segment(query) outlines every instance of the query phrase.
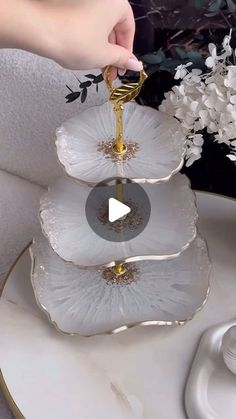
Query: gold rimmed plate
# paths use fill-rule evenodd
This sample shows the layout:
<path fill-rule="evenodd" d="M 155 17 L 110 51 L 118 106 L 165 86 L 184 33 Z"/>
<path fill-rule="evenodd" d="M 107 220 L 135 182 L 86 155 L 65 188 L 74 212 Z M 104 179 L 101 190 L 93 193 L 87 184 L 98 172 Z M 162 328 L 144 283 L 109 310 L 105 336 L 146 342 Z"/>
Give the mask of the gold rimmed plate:
<path fill-rule="evenodd" d="M 196 342 L 207 327 L 222 320 L 235 317 L 235 295 L 236 291 L 235 274 L 235 201 L 215 196 L 197 193 L 200 217 L 200 231 L 206 238 L 208 243 L 213 265 L 210 297 L 203 310 L 198 313 L 193 320 L 182 327 L 172 327 L 162 328 L 152 327 L 134 328 L 125 333 L 109 336 L 100 336 L 88 338 L 64 336 L 56 331 L 36 305 L 30 281 L 30 257 L 27 251 L 15 266 L 7 280 L 0 303 L 0 365 L 3 379 L 0 384 L 9 395 L 8 400 L 16 417 L 40 419 L 44 418 L 75 419 L 85 416 L 89 419 L 109 417 L 113 419 L 126 419 L 141 418 L 145 414 L 150 418 L 156 418 L 156 411 L 162 417 L 184 417 L 183 404 L 184 377 L 188 375 L 188 369 L 196 349 Z M 13 400 L 18 409 L 14 411 Z"/>
<path fill-rule="evenodd" d="M 115 333 L 137 325 L 173 325 L 182 324 L 191 319 L 194 315 L 203 305 L 208 295 L 210 266 L 207 249 L 205 242 L 198 236 L 186 251 L 177 258 L 172 260 L 158 261 L 140 261 L 124 264 L 125 272 L 118 276 L 113 268 L 93 269 L 82 269 L 65 262 L 54 253 L 44 236 L 40 235 L 36 237 L 31 247 L 32 267 L 31 279 L 37 302 L 58 330 L 68 334 L 77 334 L 87 336 L 104 333 Z"/>
<path fill-rule="evenodd" d="M 58 158 L 68 175 L 90 185 L 94 185 L 109 177 L 119 177 L 128 178 L 140 183 L 149 183 L 166 182 L 181 169 L 184 161 L 186 139 L 179 124 L 175 119 L 149 107 L 141 106 L 134 102 L 126 103 L 123 111 L 124 141 L 126 149 L 125 153 L 116 153 L 114 149 L 114 139 L 116 135 L 115 117 L 112 106 L 108 103 L 92 108 L 65 122 L 57 131 L 57 138 L 56 143 Z"/>
<path fill-rule="evenodd" d="M 48 239 L 53 249 L 61 258 L 78 266 L 83 267 L 113 266 L 117 261 L 133 262 L 137 260 L 164 260 L 177 257 L 187 248 L 196 236 L 196 229 L 197 213 L 194 192 L 191 190 L 188 177 L 178 174 L 167 183 L 152 185 L 141 185 L 149 200 L 151 209 L 150 217 L 144 229 L 130 240 L 124 241 L 109 241 L 100 236 L 92 229 L 87 220 L 86 211 L 86 205 L 90 191 L 88 187 L 72 180 L 67 178 L 60 178 L 41 199 L 40 218 L 43 232 Z M 105 186 L 99 188 L 99 193 L 93 203 L 93 207 L 98 219 L 100 214 L 100 207 L 102 200 L 106 203 L 110 197 L 110 188 Z M 137 201 L 137 216 L 131 216 L 132 225 L 125 225 L 126 229 L 136 229 L 135 223 L 145 217 L 146 207 Z M 124 186 L 128 199 L 133 190 L 132 184 Z M 111 225 L 107 223 L 102 228 L 110 229 Z M 141 228 L 137 222 L 137 229 Z"/>

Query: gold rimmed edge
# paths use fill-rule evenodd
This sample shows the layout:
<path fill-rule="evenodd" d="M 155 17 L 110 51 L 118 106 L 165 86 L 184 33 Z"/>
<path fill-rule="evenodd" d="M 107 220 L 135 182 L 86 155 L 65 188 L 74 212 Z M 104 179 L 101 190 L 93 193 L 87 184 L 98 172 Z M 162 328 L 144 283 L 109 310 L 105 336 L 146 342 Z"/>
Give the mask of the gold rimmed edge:
<path fill-rule="evenodd" d="M 18 419 L 27 419 L 23 415 L 18 407 L 15 402 L 7 386 L 3 375 L 0 369 L 0 387 L 9 406 L 14 416 Z M 0 288 L 0 297 L 2 296 L 5 286 L 10 275 L 19 260 L 31 245 L 31 241 L 23 250 L 18 256 L 11 267 L 7 273 L 4 277 L 2 284 Z M 203 191 L 199 190 L 194 190 L 195 192 L 203 194 L 210 195 L 226 199 L 235 202 L 236 198 L 212 192 Z M 208 299 L 210 290 L 210 283 L 207 292 L 206 297 L 201 307 L 198 308 L 194 316 L 204 307 Z M 154 322 L 146 324 L 146 322 L 144 322 L 139 326 L 156 325 L 160 326 L 164 324 L 162 323 Z M 193 319 L 191 318 L 177 324 L 179 325 L 183 325 L 189 321 Z M 111 334 L 115 334 L 123 330 L 115 329 Z M 129 327 L 124 325 L 124 330 L 138 325 L 134 325 Z M 210 277 L 210 271 L 209 274 Z"/>
<path fill-rule="evenodd" d="M 195 239 L 197 235 L 197 229 L 196 225 L 198 220 L 197 204 L 197 200 L 195 191 L 191 187 L 191 183 L 189 179 L 186 175 L 180 175 L 185 177 L 189 191 L 192 195 L 193 200 L 192 201 L 195 212 L 193 222 L 193 231 L 191 236 L 187 242 L 182 247 L 178 252 L 166 255 L 136 255 L 127 257 L 122 259 L 122 263 L 127 263 L 143 261 L 147 260 L 158 261 L 169 260 L 174 259 L 180 256 L 182 252 L 188 249 L 190 245 Z M 39 218 L 43 235 L 46 237 L 53 252 L 57 254 L 61 259 L 68 263 L 70 263 L 75 266 L 82 269 L 94 269 L 114 267 L 117 261 L 113 260 L 109 262 L 105 262 L 101 264 L 92 265 L 88 265 L 76 264 L 73 260 L 63 258 L 53 246 L 51 243 L 50 236 L 46 231 L 45 227 L 45 223 L 42 216 L 43 209 L 41 209 L 41 201 L 46 195 L 50 193 L 51 187 L 49 187 L 47 192 L 42 195 L 40 202 Z"/>
<path fill-rule="evenodd" d="M 9 269 L 3 277 L 3 280 L 0 287 L 0 298 L 1 298 L 5 287 L 9 277 L 19 260 L 23 255 L 29 248 L 32 242 L 32 240 L 31 240 L 18 255 Z"/>
<path fill-rule="evenodd" d="M 136 183 L 143 184 L 150 184 L 152 185 L 157 184 L 161 184 L 166 183 L 171 180 L 172 177 L 178 173 L 182 168 L 184 164 L 184 159 L 183 155 L 185 155 L 185 154 L 186 149 L 182 154 L 180 162 L 178 166 L 174 169 L 173 169 L 169 175 L 161 178 L 147 178 L 129 177 L 130 180 Z M 98 182 L 85 181 L 85 180 L 71 175 L 67 170 L 66 165 L 64 165 L 61 161 L 58 155 L 58 160 L 61 167 L 66 177 L 82 185 L 92 188 L 96 186 Z M 126 177 L 120 174 L 115 174 L 115 176 L 119 177 L 122 179 L 127 179 L 127 175 Z M 115 161 L 114 165 L 119 165 Z"/>
<path fill-rule="evenodd" d="M 230 201 L 236 201 L 236 198 L 231 196 L 229 196 L 222 194 L 214 192 L 209 192 L 204 190 L 192 189 L 196 192 L 194 193 L 199 193 L 201 194 L 213 196 L 221 198 L 224 198 Z"/>
<path fill-rule="evenodd" d="M 0 369 L 0 387 L 2 391 L 6 401 L 11 411 L 15 417 L 17 419 L 26 419 L 21 412 L 19 408 L 16 404 L 8 388 L 4 379 L 2 371 Z"/>
<path fill-rule="evenodd" d="M 8 405 L 11 411 L 16 418 L 17 419 L 26 419 L 15 402 L 8 388 L 3 375 L 1 368 L 0 369 L 0 387 Z M 18 262 L 25 253 L 29 248 L 31 244 L 31 242 L 30 241 L 20 253 L 17 257 L 8 271 L 5 275 L 2 283 L 0 289 L 0 298 L 2 298 L 3 292 L 9 278 L 13 270 Z"/>
<path fill-rule="evenodd" d="M 184 251 L 188 249 L 188 248 L 195 239 L 197 235 L 197 229 L 198 228 L 194 227 L 192 236 L 190 240 L 180 249 L 180 251 L 172 254 L 164 255 L 143 255 L 145 256 L 138 255 L 127 257 L 120 262 L 124 263 L 139 262 L 148 260 L 155 261 L 171 260 L 176 258 L 180 256 Z M 41 217 L 40 218 L 42 230 L 45 237 L 49 242 L 50 246 L 54 253 L 61 259 L 65 262 L 69 263 L 81 269 L 90 270 L 94 269 L 114 267 L 117 261 L 105 262 L 103 264 L 86 266 L 88 265 L 77 264 L 71 260 L 65 259 L 55 250 L 51 244 L 49 236 L 45 231 Z M 196 223 L 198 218 L 197 217 L 195 221 Z"/>
<path fill-rule="evenodd" d="M 184 164 L 184 159 L 186 152 L 186 145 L 187 139 L 183 132 L 183 137 L 185 140 L 183 141 L 182 150 L 180 157 L 180 161 L 177 167 L 171 170 L 169 175 L 159 178 L 148 178 L 130 177 L 128 178 L 134 181 L 134 182 L 141 183 L 159 184 L 168 182 L 172 177 L 180 171 Z M 100 181 L 87 181 L 74 176 L 67 171 L 68 165 L 64 164 L 61 160 L 58 153 L 58 148 L 57 144 L 59 144 L 60 140 L 60 131 L 63 126 L 61 126 L 56 130 L 55 147 L 59 163 L 65 175 L 70 178 L 80 183 L 89 187 L 94 187 Z M 131 103 L 136 103 L 137 107 L 148 108 L 150 109 L 150 107 L 144 105 L 140 105 L 137 103 L 132 101 Z M 98 108 L 107 104 L 107 102 L 99 105 L 93 106 L 93 110 L 94 109 Z M 123 177 L 126 178 L 118 173 L 113 176 Z M 78 115 L 82 116 L 83 113 L 88 111 L 87 109 L 82 112 Z M 159 113 L 161 112 L 155 109 L 151 109 Z M 173 118 L 171 116 L 167 115 L 169 118 Z M 115 166 L 119 163 L 114 163 Z M 127 103 L 126 106 L 130 104 Z M 91 110 L 91 108 L 88 109 Z M 134 140 L 137 141 L 139 140 Z"/>
<path fill-rule="evenodd" d="M 139 326 L 145 327 L 146 326 L 180 326 L 192 320 L 198 312 L 202 310 L 206 303 L 207 302 L 210 290 L 210 284 L 209 280 L 211 268 L 211 264 L 208 273 L 208 279 L 209 285 L 206 294 L 206 296 L 202 304 L 195 312 L 190 318 L 184 320 L 174 321 L 146 321 L 129 325 L 124 325 L 111 331 L 106 333 L 102 333 L 101 335 L 110 335 L 117 334 L 123 331 Z M 0 387 L 11 410 L 14 415 L 17 419 L 26 419 L 23 415 L 18 407 L 15 402 L 8 388 L 1 370 L 0 371 Z M 0 296 L 2 296 L 5 287 L 10 275 L 18 262 L 25 252 L 31 247 L 32 240 L 23 250 L 18 256 L 4 278 L 3 283 L 0 290 Z M 40 308 L 43 309 L 49 320 L 59 332 L 65 335 L 74 336 L 79 334 L 74 334 L 66 333 L 60 330 L 55 322 L 52 321 L 49 314 L 44 307 L 43 308 L 36 298 L 36 301 Z M 210 262 L 209 254 L 207 244 L 204 240 L 208 256 Z"/>
<path fill-rule="evenodd" d="M 192 320 L 198 312 L 202 310 L 206 303 L 207 302 L 210 290 L 210 282 L 209 284 L 205 299 L 202 304 L 195 312 L 190 318 L 184 320 L 168 321 L 146 321 L 129 325 L 124 325 L 109 332 L 105 333 L 101 333 L 100 335 L 110 335 L 117 334 L 123 331 L 139 326 L 143 327 L 148 326 L 181 326 Z M 3 374 L 0 368 L 0 387 L 9 406 L 14 416 L 18 419 L 26 419 L 15 402 L 8 388 L 3 375 Z M 22 251 L 18 256 L 9 270 L 5 276 L 2 284 L 0 290 L 0 297 L 2 297 L 3 292 L 11 273 L 20 259 L 30 247 L 32 243 L 32 240 Z M 76 334 L 65 333 L 59 329 L 56 323 L 52 321 L 49 314 L 44 307 L 40 304 L 36 297 L 36 301 L 40 309 L 44 311 L 47 316 L 49 320 L 60 333 L 68 336 L 81 336 Z M 208 282 L 210 275 L 211 267 L 210 265 L 208 275 Z M 208 258 L 209 256 L 208 247 L 207 249 Z M 204 241 L 207 246 L 206 242 Z"/>
<path fill-rule="evenodd" d="M 122 263 L 128 263 L 146 261 L 148 260 L 153 261 L 159 261 L 170 260 L 178 258 L 184 251 L 188 249 L 188 248 L 195 239 L 197 235 L 197 229 L 198 228 L 194 227 L 192 236 L 190 240 L 180 249 L 180 251 L 172 254 L 164 255 L 147 255 L 143 256 L 139 255 L 131 256 L 121 260 Z M 48 241 L 51 248 L 56 255 L 65 262 L 77 267 L 77 268 L 85 270 L 90 270 L 97 269 L 114 267 L 116 265 L 117 261 L 114 260 L 110 262 L 106 262 L 102 264 L 96 265 L 89 265 L 91 266 L 83 265 L 79 265 L 72 261 L 68 259 L 64 259 L 53 247 L 50 241 L 49 235 L 45 231 L 41 215 L 39 215 L 41 224 L 42 232 L 45 237 Z M 195 223 L 197 222 L 198 216 L 195 221 Z"/>
<path fill-rule="evenodd" d="M 102 335 L 104 336 L 109 335 L 117 334 L 126 330 L 139 326 L 180 326 L 185 324 L 193 319 L 196 315 L 205 305 L 208 299 L 210 291 L 210 276 L 212 264 L 210 259 L 208 246 L 206 240 L 198 233 L 195 238 L 199 237 L 202 241 L 204 243 L 209 264 L 208 268 L 207 277 L 208 286 L 206 292 L 204 300 L 201 304 L 194 312 L 189 318 L 182 320 L 148 320 L 127 325 L 122 325 L 112 330 L 91 335 L 83 335 L 79 333 L 73 332 L 67 332 L 62 330 L 58 325 L 52 318 L 49 312 L 45 306 L 39 301 L 33 278 L 35 267 L 35 262 L 36 258 L 31 246 L 29 249 L 30 256 L 32 261 L 31 266 L 30 278 L 35 297 L 36 302 L 38 306 L 45 314 L 49 321 L 56 329 L 60 334 L 73 337 L 74 336 L 83 337 L 87 338 Z"/>

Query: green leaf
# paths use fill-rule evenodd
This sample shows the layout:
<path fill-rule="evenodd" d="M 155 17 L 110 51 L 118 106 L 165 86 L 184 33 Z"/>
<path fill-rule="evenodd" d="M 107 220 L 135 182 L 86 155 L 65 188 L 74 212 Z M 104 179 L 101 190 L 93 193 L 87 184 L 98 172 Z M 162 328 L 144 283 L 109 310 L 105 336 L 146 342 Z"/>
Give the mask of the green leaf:
<path fill-rule="evenodd" d="M 92 83 L 91 81 L 85 81 L 87 82 L 83 82 L 80 84 L 80 88 L 82 89 L 90 87 Z"/>
<path fill-rule="evenodd" d="M 204 16 L 207 17 L 213 17 L 218 15 L 219 13 L 219 9 L 218 11 L 210 13 L 205 13 Z"/>
<path fill-rule="evenodd" d="M 82 90 L 81 95 L 81 103 L 84 103 L 87 97 L 87 88 L 86 87 Z"/>
<path fill-rule="evenodd" d="M 236 6 L 233 1 L 234 0 L 226 0 L 228 8 L 230 12 L 235 12 L 236 10 Z"/>
<path fill-rule="evenodd" d="M 165 70 L 169 71 L 171 70 L 175 70 L 178 65 L 182 64 L 182 60 L 175 59 L 170 58 L 166 59 L 161 65 L 160 68 L 161 70 Z"/>
<path fill-rule="evenodd" d="M 67 99 L 67 103 L 70 103 L 74 102 L 78 97 L 79 99 L 80 94 L 79 90 L 78 92 L 73 92 L 69 94 L 65 97 Z"/>
<path fill-rule="evenodd" d="M 84 76 L 86 77 L 93 80 L 97 77 L 96 76 L 92 74 L 88 74 Z"/>
<path fill-rule="evenodd" d="M 183 48 L 177 47 L 175 47 L 175 50 L 180 59 L 183 60 L 186 58 L 186 52 Z"/>
<path fill-rule="evenodd" d="M 195 6 L 197 9 L 201 9 L 205 7 L 206 5 L 206 0 L 195 0 Z"/>
<path fill-rule="evenodd" d="M 203 59 L 200 53 L 196 51 L 189 51 L 187 54 L 187 58 L 193 62 L 200 60 L 198 59 L 202 60 Z"/>
<path fill-rule="evenodd" d="M 146 54 L 141 57 L 141 60 L 146 63 L 149 64 L 159 64 L 165 60 L 166 58 L 164 51 L 161 49 L 160 48 L 157 52 L 157 53 L 150 54 Z"/>
<path fill-rule="evenodd" d="M 205 67 L 205 61 L 201 54 L 199 52 L 195 51 L 189 51 L 187 54 L 188 59 L 192 62 L 193 62 L 194 67 L 202 69 L 206 68 Z"/>
<path fill-rule="evenodd" d="M 222 0 L 212 0 L 212 1 L 209 7 L 208 6 L 208 11 L 210 12 L 214 12 L 219 11 L 219 8 L 220 10 L 222 4 Z"/>
<path fill-rule="evenodd" d="M 155 73 L 161 69 L 161 67 L 158 63 L 157 65 L 153 65 L 148 68 L 148 76 L 150 76 Z"/>
<path fill-rule="evenodd" d="M 96 76 L 93 82 L 93 84 L 97 84 L 103 81 L 104 80 L 103 75 L 101 72 L 98 76 Z"/>

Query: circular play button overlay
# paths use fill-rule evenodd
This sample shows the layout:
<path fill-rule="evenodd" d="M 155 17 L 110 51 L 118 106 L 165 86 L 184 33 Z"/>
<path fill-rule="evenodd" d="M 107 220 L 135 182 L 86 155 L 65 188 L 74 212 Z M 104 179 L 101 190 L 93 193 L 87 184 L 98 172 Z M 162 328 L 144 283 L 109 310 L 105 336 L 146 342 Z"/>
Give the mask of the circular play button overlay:
<path fill-rule="evenodd" d="M 97 184 L 91 191 L 87 199 L 85 208 L 87 221 L 94 232 L 98 235 L 106 240 L 114 242 L 121 242 L 128 241 L 134 238 L 142 232 L 149 221 L 151 210 L 150 202 L 147 194 L 143 188 L 138 184 L 127 178 L 112 178 L 106 179 L 102 182 Z"/>

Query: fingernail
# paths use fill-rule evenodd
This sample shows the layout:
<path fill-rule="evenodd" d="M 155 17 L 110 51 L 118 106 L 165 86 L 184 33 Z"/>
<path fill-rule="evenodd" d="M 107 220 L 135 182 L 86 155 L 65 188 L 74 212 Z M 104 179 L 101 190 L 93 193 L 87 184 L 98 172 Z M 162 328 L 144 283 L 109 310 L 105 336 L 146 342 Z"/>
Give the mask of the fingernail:
<path fill-rule="evenodd" d="M 124 76 L 127 70 L 125 69 L 118 69 L 118 75 L 120 76 Z"/>
<path fill-rule="evenodd" d="M 143 64 L 142 62 L 137 60 L 138 59 L 130 58 L 127 63 L 126 66 L 126 67 L 128 70 L 137 71 L 141 71 L 143 68 Z"/>

